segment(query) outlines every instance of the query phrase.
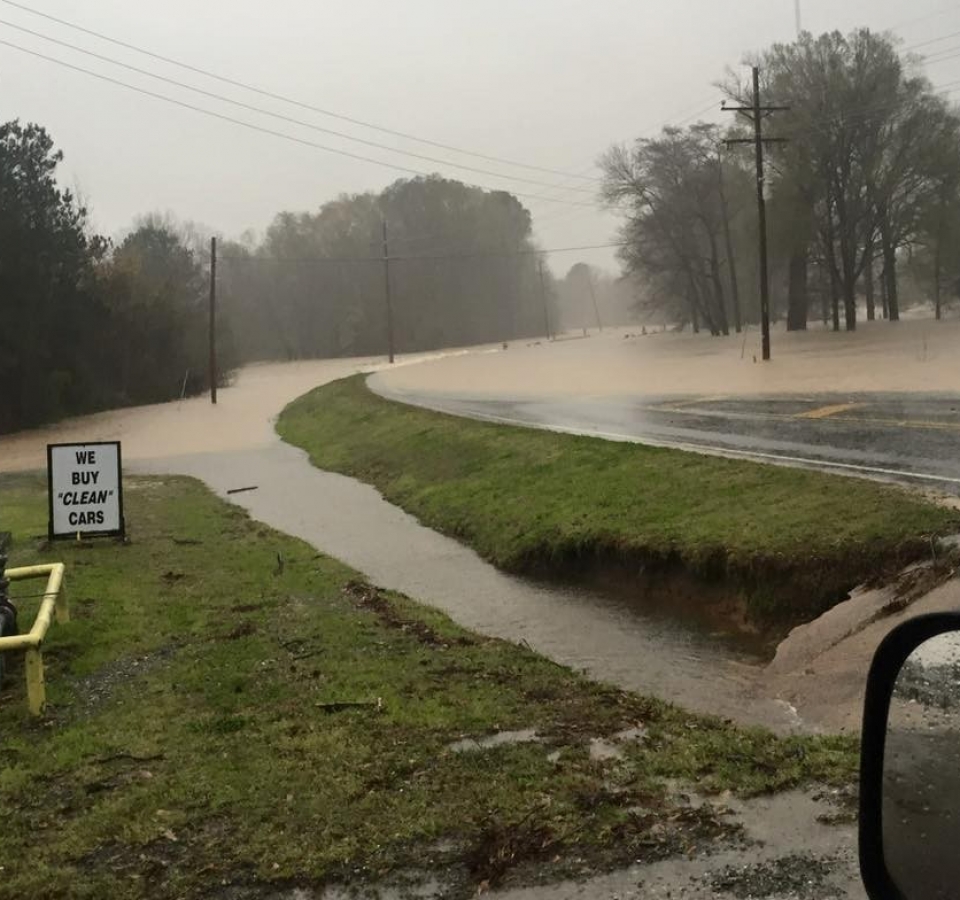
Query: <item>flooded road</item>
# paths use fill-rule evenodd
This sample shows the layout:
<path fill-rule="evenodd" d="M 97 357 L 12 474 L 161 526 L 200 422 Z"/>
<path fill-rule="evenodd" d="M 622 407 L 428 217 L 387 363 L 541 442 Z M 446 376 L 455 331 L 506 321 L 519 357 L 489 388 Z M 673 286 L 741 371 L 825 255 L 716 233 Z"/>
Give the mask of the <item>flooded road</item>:
<path fill-rule="evenodd" d="M 461 545 L 426 528 L 362 483 L 312 468 L 303 452 L 278 441 L 272 423 L 285 404 L 314 386 L 360 371 L 373 371 L 381 361 L 345 360 L 258 366 L 244 370 L 213 409 L 205 398 L 83 417 L 38 431 L 0 438 L 0 472 L 42 468 L 47 441 L 122 439 L 128 472 L 189 474 L 202 480 L 218 494 L 246 508 L 253 517 L 304 540 L 360 570 L 374 582 L 440 608 L 469 629 L 529 645 L 546 656 L 608 682 L 676 702 L 688 708 L 780 730 L 856 730 L 867 660 L 886 631 L 906 614 L 958 606 L 960 589 L 955 579 L 904 613 L 876 620 L 890 597 L 861 594 L 790 636 L 767 665 L 746 646 L 710 628 L 622 596 L 534 582 L 504 575 Z M 856 874 L 855 835 L 850 825 L 825 824 L 834 807 L 808 795 L 789 794 L 733 806 L 753 843 L 572 882 L 494 892 L 505 900 L 588 897 L 830 897 L 863 898 Z M 441 365 L 478 372 L 508 359 L 509 353 L 488 353 L 424 365 L 424 372 Z M 569 346 L 531 348 L 546 370 L 567 371 Z M 413 367 L 390 375 L 413 380 L 427 377 Z M 653 381 L 638 386 L 637 395 L 657 396 Z M 573 370 L 565 376 L 589 386 L 591 377 Z M 254 486 L 255 490 L 228 496 L 227 490 Z M 339 896 L 333 887 L 318 896 Z M 268 552 L 264 568 L 276 564 Z M 289 896 L 309 897 L 298 889 Z"/>
<path fill-rule="evenodd" d="M 616 685 L 671 700 L 689 708 L 779 730 L 856 730 L 866 668 L 874 647 L 896 616 L 863 630 L 870 617 L 890 599 L 881 595 L 858 598 L 800 629 L 779 647 L 776 659 L 768 665 L 755 646 L 720 632 L 685 609 L 655 604 L 639 593 L 603 592 L 514 578 L 495 569 L 463 545 L 433 532 L 359 482 L 313 468 L 302 452 L 279 441 L 272 424 L 285 405 L 312 387 L 357 372 L 383 369 L 383 360 L 334 360 L 253 366 L 241 371 L 233 387 L 223 390 L 215 408 L 205 398 L 96 414 L 39 430 L 0 438 L 0 472 L 43 468 L 47 441 L 121 439 L 127 472 L 191 474 L 265 523 L 307 540 L 320 551 L 344 560 L 376 583 L 438 607 L 468 628 L 528 645 L 548 657 Z M 488 366 L 508 355 L 488 349 L 455 352 L 455 359 L 424 363 L 424 369 L 447 364 Z M 409 357 L 391 372 L 391 379 L 416 372 L 421 358 Z M 958 590 L 931 597 L 932 608 L 956 606 Z M 228 490 L 255 485 L 257 490 L 229 495 Z M 567 353 L 563 345 L 535 350 Z"/>
<path fill-rule="evenodd" d="M 376 371 L 383 360 L 335 360 L 252 366 L 241 371 L 234 386 L 221 391 L 217 407 L 202 397 L 175 403 L 113 411 L 74 419 L 43 429 L 0 438 L 0 472 L 42 468 L 47 441 L 121 440 L 127 472 L 184 474 L 199 478 L 225 499 L 244 506 L 255 518 L 302 539 L 364 573 L 371 581 L 440 608 L 468 628 L 528 645 L 546 656 L 619 686 L 653 694 L 699 711 L 717 713 L 751 723 L 786 729 L 795 722 L 783 705 L 767 699 L 745 704 L 762 662 L 751 647 L 661 608 L 643 609 L 642 599 L 521 580 L 500 572 L 464 546 L 429 529 L 358 481 L 314 469 L 303 452 L 281 442 L 272 423 L 286 404 L 314 386 L 361 371 Z M 255 485 L 255 490 L 228 496 L 227 490 Z M 423 361 L 423 357 L 406 357 L 400 365 Z M 469 353 L 486 356 L 484 348 Z"/>
<path fill-rule="evenodd" d="M 839 393 L 956 392 L 960 389 L 960 320 L 917 319 L 909 322 L 860 322 L 856 332 L 830 333 L 811 323 L 811 331 L 787 333 L 779 326 L 773 327 L 773 359 L 766 363 L 754 361 L 759 355 L 759 333 L 751 327 L 744 334 L 719 337 L 681 333 L 637 334 L 636 329 L 608 329 L 585 338 L 512 343 L 506 351 L 483 356 L 466 355 L 393 371 L 387 380 L 392 389 L 414 393 L 441 392 L 464 399 L 486 397 L 563 400 L 571 398 L 693 396 L 738 398 L 762 395 Z"/>

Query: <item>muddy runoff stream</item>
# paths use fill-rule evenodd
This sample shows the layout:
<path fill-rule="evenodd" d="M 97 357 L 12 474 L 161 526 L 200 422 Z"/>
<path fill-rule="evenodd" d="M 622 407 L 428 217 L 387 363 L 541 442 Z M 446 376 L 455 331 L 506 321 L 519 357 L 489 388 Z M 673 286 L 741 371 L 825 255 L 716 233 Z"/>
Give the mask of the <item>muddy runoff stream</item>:
<path fill-rule="evenodd" d="M 797 724 L 796 714 L 786 702 L 751 695 L 763 661 L 756 639 L 713 628 L 708 621 L 679 615 L 663 601 L 647 602 L 624 593 L 534 581 L 504 574 L 461 544 L 419 524 L 416 519 L 384 500 L 375 489 L 350 478 L 313 468 L 304 452 L 277 440 L 266 446 L 246 450 L 139 460 L 131 466 L 136 472 L 189 474 L 202 480 L 220 495 L 246 508 L 254 518 L 302 539 L 364 573 L 377 585 L 398 591 L 443 610 L 462 625 L 485 634 L 524 643 L 549 658 L 616 685 L 669 700 L 693 710 L 787 731 Z M 227 494 L 232 489 L 255 486 L 256 490 Z M 264 558 L 265 567 L 276 564 L 272 558 Z"/>

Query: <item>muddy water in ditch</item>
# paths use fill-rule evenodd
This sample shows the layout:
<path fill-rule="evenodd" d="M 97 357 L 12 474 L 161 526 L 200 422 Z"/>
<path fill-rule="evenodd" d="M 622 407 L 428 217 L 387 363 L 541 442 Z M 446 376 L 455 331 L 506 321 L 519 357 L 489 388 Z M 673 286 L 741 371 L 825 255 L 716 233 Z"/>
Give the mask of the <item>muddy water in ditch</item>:
<path fill-rule="evenodd" d="M 641 598 L 618 597 L 587 590 L 540 584 L 503 574 L 461 544 L 420 525 L 414 518 L 384 500 L 376 490 L 355 480 L 313 468 L 302 451 L 277 441 L 263 448 L 139 461 L 134 470 L 149 473 L 183 473 L 202 479 L 219 494 L 246 508 L 254 518 L 305 540 L 366 574 L 373 582 L 438 607 L 467 628 L 527 645 L 556 661 L 585 671 L 592 677 L 682 704 L 686 708 L 783 730 L 797 724 L 791 709 L 777 701 L 751 697 L 761 660 L 747 645 L 659 608 L 645 609 Z M 256 485 L 257 489 L 227 496 L 229 489 Z"/>

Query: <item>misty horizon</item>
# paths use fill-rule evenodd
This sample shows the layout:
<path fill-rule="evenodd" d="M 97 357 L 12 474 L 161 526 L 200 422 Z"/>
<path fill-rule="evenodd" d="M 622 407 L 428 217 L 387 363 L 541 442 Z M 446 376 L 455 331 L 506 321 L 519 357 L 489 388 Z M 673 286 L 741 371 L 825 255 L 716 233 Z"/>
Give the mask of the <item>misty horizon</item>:
<path fill-rule="evenodd" d="M 296 100 L 374 124 L 531 168 L 465 155 L 329 118 L 212 80 L 0 2 L 2 40 L 150 91 L 310 141 L 396 164 L 397 170 L 307 147 L 181 108 L 0 45 L 1 117 L 40 123 L 65 154 L 60 180 L 89 204 L 92 227 L 114 236 L 129 234 L 138 215 L 165 213 L 234 239 L 251 230 L 260 236 L 280 210 L 313 211 L 344 193 L 376 192 L 417 170 L 515 194 L 533 215 L 534 236 L 542 247 L 592 246 L 614 242 L 618 219 L 596 204 L 596 160 L 609 145 L 655 134 L 661 126 L 700 119 L 723 123 L 715 81 L 753 51 L 796 36 L 793 3 L 739 3 L 736 13 L 699 0 L 672 11 L 651 4 L 608 3 L 598 7 L 538 2 L 497 15 L 488 5 L 454 9 L 424 0 L 405 5 L 401 21 L 370 1 L 331 12 L 294 5 L 270 17 L 243 18 L 244 5 L 214 2 L 201 10 L 176 2 L 154 9 L 109 1 L 79 8 L 62 0 L 23 5 L 130 44 Z M 960 9 L 929 6 L 904 23 L 902 6 L 893 2 L 845 4 L 844 8 L 805 0 L 802 26 L 812 32 L 861 26 L 892 30 L 906 43 L 928 41 L 960 21 Z M 246 104 L 412 153 L 450 161 L 442 165 L 319 133 L 173 86 L 16 30 L 11 24 Z M 617 270 L 612 248 L 558 257 L 557 274 L 579 260 Z M 958 62 L 945 61 L 930 73 L 935 82 L 948 80 Z M 501 179 L 453 165 L 509 174 Z"/>

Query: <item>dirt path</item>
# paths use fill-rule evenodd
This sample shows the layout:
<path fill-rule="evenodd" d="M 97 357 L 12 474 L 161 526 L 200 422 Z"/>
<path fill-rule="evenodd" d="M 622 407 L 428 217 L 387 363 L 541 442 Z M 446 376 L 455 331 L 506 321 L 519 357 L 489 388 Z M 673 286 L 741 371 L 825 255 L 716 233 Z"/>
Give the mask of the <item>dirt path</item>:
<path fill-rule="evenodd" d="M 855 830 L 848 824 L 827 824 L 837 810 L 829 801 L 800 793 L 788 793 L 743 803 L 719 801 L 742 827 L 741 841 L 702 852 L 580 880 L 553 882 L 536 886 L 499 889 L 483 895 L 504 900 L 710 900 L 866 900 L 858 875 Z M 257 895 L 249 900 L 401 900 L 439 900 L 464 895 L 449 892 L 441 877 L 420 883 L 414 878 L 413 885 L 397 890 L 382 886 L 369 893 L 333 886 L 318 894 L 303 891 Z M 549 879 L 549 865 L 527 876 Z M 693 797 L 691 808 L 704 801 Z"/>

